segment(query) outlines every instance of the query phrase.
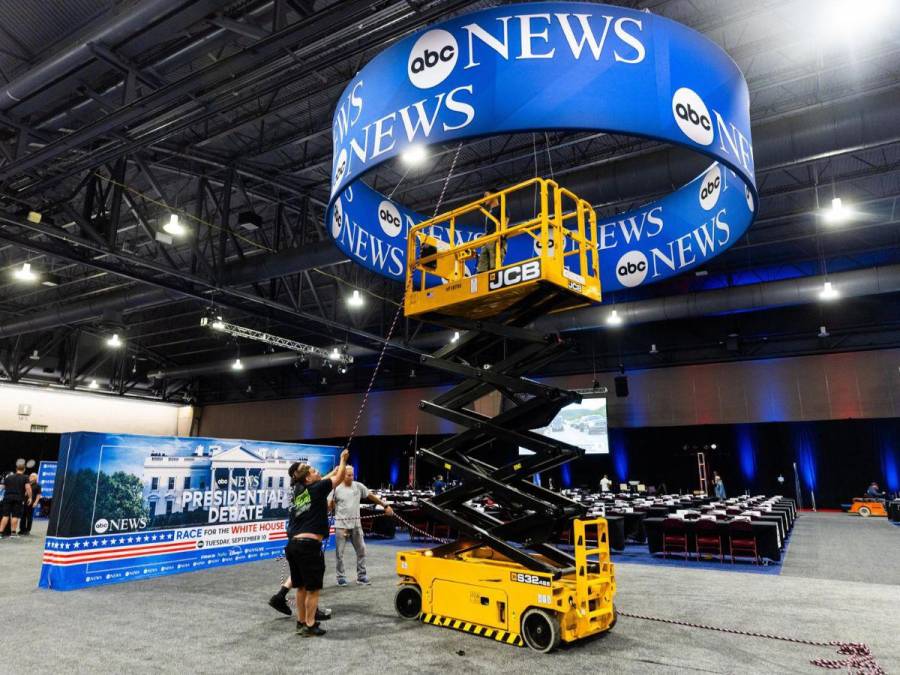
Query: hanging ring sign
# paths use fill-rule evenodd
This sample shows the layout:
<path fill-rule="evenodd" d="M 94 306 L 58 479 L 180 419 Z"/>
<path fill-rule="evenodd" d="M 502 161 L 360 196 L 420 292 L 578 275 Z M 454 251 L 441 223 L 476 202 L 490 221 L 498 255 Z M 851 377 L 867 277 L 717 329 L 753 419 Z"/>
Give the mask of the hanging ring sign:
<path fill-rule="evenodd" d="M 701 265 L 733 244 L 752 223 L 757 203 L 747 85 L 738 67 L 721 48 L 697 32 L 663 17 L 619 7 L 579 2 L 546 2 L 508 5 L 466 14 L 415 33 L 386 49 L 361 70 L 343 92 L 334 114 L 332 183 L 326 223 L 335 242 L 353 261 L 397 281 L 405 278 L 406 236 L 411 227 L 426 218 L 387 197 L 360 180 L 364 174 L 413 146 L 451 142 L 491 135 L 555 130 L 605 132 L 650 138 L 682 146 L 708 156 L 713 163 L 695 179 L 670 194 L 631 211 L 598 222 L 601 281 L 605 292 L 659 281 Z M 534 254 L 510 249 L 507 261 Z"/>

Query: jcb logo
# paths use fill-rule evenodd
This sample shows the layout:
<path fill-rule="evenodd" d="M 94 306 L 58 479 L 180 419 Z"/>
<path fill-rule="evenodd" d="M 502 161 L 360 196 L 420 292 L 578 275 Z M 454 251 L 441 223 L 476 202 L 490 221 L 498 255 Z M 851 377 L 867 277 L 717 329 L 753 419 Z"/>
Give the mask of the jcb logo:
<path fill-rule="evenodd" d="M 387 200 L 383 200 L 379 205 L 378 213 L 379 223 L 383 231 L 390 237 L 394 237 L 400 234 L 402 227 L 402 220 L 398 208 L 391 202 Z"/>
<path fill-rule="evenodd" d="M 458 59 L 458 44 L 453 35 L 445 30 L 436 29 L 425 32 L 415 43 L 409 55 L 408 66 L 408 75 L 411 82 L 416 88 L 427 89 L 435 86 L 445 80 L 453 70 Z"/>
<path fill-rule="evenodd" d="M 631 251 L 624 254 L 619 260 L 616 266 L 616 273 L 617 279 L 623 286 L 631 288 L 640 285 L 645 279 L 647 275 L 648 267 L 647 259 L 644 253 L 640 251 Z"/>
<path fill-rule="evenodd" d="M 536 260 L 522 264 L 509 267 L 489 274 L 488 284 L 489 290 L 495 290 L 533 280 L 539 278 L 541 274 L 541 270 L 540 261 Z"/>
<path fill-rule="evenodd" d="M 711 117 L 707 106 L 697 93 L 688 88 L 680 88 L 675 93 L 672 100 L 672 109 L 675 120 L 681 131 L 691 140 L 701 145 L 710 145 L 714 137 Z"/>
<path fill-rule="evenodd" d="M 546 578 L 537 575 L 518 572 L 511 572 L 511 581 L 548 587 L 551 585 L 550 580 Z"/>
<path fill-rule="evenodd" d="M 711 167 L 701 180 L 701 185 L 699 198 L 699 202 L 702 208 L 708 211 L 714 208 L 718 201 L 721 192 L 722 180 L 722 175 L 720 167 L 716 164 Z"/>

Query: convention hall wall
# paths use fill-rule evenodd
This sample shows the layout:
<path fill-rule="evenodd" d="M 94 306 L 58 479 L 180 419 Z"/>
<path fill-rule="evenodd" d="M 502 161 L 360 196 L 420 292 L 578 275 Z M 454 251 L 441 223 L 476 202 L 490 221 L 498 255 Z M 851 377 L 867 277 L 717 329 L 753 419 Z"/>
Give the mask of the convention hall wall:
<path fill-rule="evenodd" d="M 158 435 L 189 435 L 193 415 L 191 407 L 105 395 L 9 384 L 0 384 L 0 430 L 28 432 L 35 428 L 40 432 L 63 433 L 78 431 L 88 431 Z"/>
<path fill-rule="evenodd" d="M 900 349 L 893 349 L 650 369 L 628 372 L 629 395 L 626 399 L 608 395 L 609 427 L 626 428 L 900 417 Z M 208 406 L 202 409 L 199 436 L 244 437 L 273 440 L 337 437 L 345 433 L 359 409 L 361 393 Z M 372 393 L 359 435 L 399 435 L 451 433 L 453 425 L 417 411 L 417 401 L 433 397 L 439 389 L 407 389 Z M 552 379 L 554 383 L 571 388 L 591 387 L 591 374 Z M 601 385 L 614 392 L 614 373 L 597 374 Z M 500 404 L 497 398 L 480 403 L 487 409 Z"/>

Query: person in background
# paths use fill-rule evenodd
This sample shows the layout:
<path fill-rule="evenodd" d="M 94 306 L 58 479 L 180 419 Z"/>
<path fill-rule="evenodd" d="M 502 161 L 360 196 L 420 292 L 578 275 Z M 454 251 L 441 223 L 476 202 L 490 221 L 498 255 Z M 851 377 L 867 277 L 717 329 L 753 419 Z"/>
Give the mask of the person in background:
<path fill-rule="evenodd" d="M 329 497 L 329 511 L 334 511 L 336 568 L 337 585 L 342 586 L 348 585 L 345 573 L 343 556 L 348 538 L 351 541 L 357 558 L 357 584 L 369 585 L 365 563 L 366 557 L 366 549 L 360 516 L 360 505 L 362 501 L 369 501 L 383 507 L 387 516 L 393 516 L 393 510 L 379 497 L 370 491 L 364 484 L 354 481 L 354 467 L 348 466 L 345 471 L 344 481 L 336 486 Z"/>
<path fill-rule="evenodd" d="M 0 532 L 4 532 L 8 524 L 12 524 L 10 538 L 18 538 L 19 521 L 23 513 L 25 503 L 30 504 L 32 496 L 30 483 L 25 475 L 25 459 L 19 459 L 16 463 L 16 471 L 7 475 L 4 479 L 4 496 L 0 505 Z"/>
<path fill-rule="evenodd" d="M 497 242 L 493 241 L 479 249 L 476 269 L 476 273 L 482 273 L 502 266 L 506 251 L 506 240 L 501 238 L 499 244 L 499 260 L 497 256 Z M 484 236 L 489 236 L 497 232 L 498 226 L 494 219 L 501 220 L 499 213 L 500 198 L 495 194 L 501 190 L 495 187 L 483 193 L 483 198 L 488 198 L 491 194 L 495 195 L 484 204 L 484 209 L 490 214 L 490 218 L 486 213 L 484 219 Z"/>
<path fill-rule="evenodd" d="M 714 493 L 717 499 L 722 500 L 726 499 L 726 492 L 725 488 L 724 483 L 718 471 L 714 471 Z"/>
<path fill-rule="evenodd" d="M 881 491 L 878 483 L 873 481 L 867 489 L 866 496 L 876 498 L 885 498 L 885 493 Z"/>
<path fill-rule="evenodd" d="M 447 485 L 443 480 L 443 476 L 439 474 L 436 478 L 432 486 L 435 496 L 439 495 L 446 489 Z"/>
<path fill-rule="evenodd" d="M 35 508 L 39 506 L 40 501 L 41 487 L 37 482 L 38 477 L 36 473 L 31 473 L 29 477 L 29 482 L 31 490 L 31 501 L 23 505 L 23 513 L 19 533 L 21 535 L 30 535 L 33 521 L 33 515 Z"/>
<path fill-rule="evenodd" d="M 324 577 L 325 564 L 321 541 L 329 535 L 328 508 L 328 496 L 344 479 L 349 453 L 346 449 L 341 453 L 339 466 L 324 478 L 316 469 L 307 464 L 296 462 L 288 469 L 294 491 L 291 503 L 291 515 L 288 532 L 290 538 L 285 551 L 290 570 L 290 576 L 297 593 L 298 628 L 296 633 L 304 638 L 320 636 L 326 634 L 315 617 Z"/>
<path fill-rule="evenodd" d="M 600 487 L 602 492 L 609 492 L 612 481 L 608 477 L 608 475 L 604 474 L 600 481 Z"/>

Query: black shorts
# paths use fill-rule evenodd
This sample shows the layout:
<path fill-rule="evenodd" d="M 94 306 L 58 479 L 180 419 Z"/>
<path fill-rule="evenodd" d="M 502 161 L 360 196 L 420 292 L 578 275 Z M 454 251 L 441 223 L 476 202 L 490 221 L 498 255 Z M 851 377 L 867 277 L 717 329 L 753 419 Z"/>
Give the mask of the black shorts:
<path fill-rule="evenodd" d="M 321 542 L 310 539 L 291 539 L 285 549 L 285 553 L 289 566 L 293 588 L 315 591 L 322 589 L 325 569 L 325 561 Z"/>
<path fill-rule="evenodd" d="M 23 514 L 23 507 L 24 505 L 22 501 L 16 501 L 4 499 L 0 503 L 0 517 L 4 517 L 21 518 Z"/>

